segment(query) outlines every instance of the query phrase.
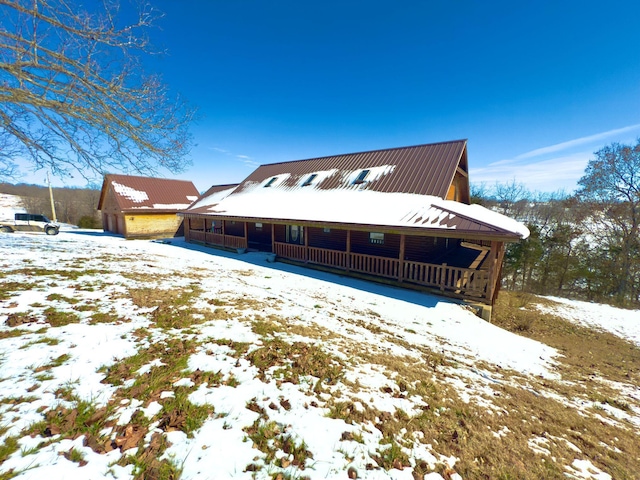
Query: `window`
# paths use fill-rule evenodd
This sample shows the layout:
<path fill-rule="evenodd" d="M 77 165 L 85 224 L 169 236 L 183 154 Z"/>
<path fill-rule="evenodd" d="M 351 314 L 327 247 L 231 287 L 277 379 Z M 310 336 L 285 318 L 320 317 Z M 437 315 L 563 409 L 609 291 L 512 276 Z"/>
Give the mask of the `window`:
<path fill-rule="evenodd" d="M 317 174 L 311 174 L 307 179 L 302 185 L 303 187 L 306 186 L 311 185 L 313 181 L 317 176 Z"/>
<path fill-rule="evenodd" d="M 269 187 L 277 180 L 277 177 L 272 177 L 264 186 L 264 188 Z"/>
<path fill-rule="evenodd" d="M 370 243 L 373 244 L 380 244 L 380 245 L 384 244 L 384 233 L 376 232 L 371 232 L 369 233 Z"/>
<path fill-rule="evenodd" d="M 325 228 L 327 227 L 323 228 L 323 233 L 331 233 L 331 229 L 329 228 Z"/>
<path fill-rule="evenodd" d="M 286 242 L 291 244 L 295 244 L 304 245 L 304 227 L 296 225 L 286 225 Z"/>
<path fill-rule="evenodd" d="M 263 226 L 263 224 L 261 223 L 255 223 L 255 226 L 256 230 L 261 230 Z"/>
<path fill-rule="evenodd" d="M 353 181 L 353 184 L 360 184 L 364 183 L 366 178 L 370 171 L 370 170 L 366 169 L 368 170 L 362 170 L 359 174 L 357 178 Z"/>
<path fill-rule="evenodd" d="M 218 223 L 214 220 L 211 225 L 211 232 L 217 234 L 222 234 L 222 224 L 223 223 L 219 222 Z"/>

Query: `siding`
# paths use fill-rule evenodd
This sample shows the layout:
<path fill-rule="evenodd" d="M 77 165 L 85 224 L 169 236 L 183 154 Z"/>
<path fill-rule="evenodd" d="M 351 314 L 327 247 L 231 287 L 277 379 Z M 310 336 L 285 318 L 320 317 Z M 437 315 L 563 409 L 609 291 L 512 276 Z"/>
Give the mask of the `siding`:
<path fill-rule="evenodd" d="M 125 234 L 127 238 L 146 238 L 151 237 L 174 236 L 178 235 L 182 225 L 182 218 L 177 216 L 175 213 L 173 214 L 124 215 L 125 227 L 125 232 L 120 232 Z"/>
<path fill-rule="evenodd" d="M 347 230 L 331 229 L 330 232 L 326 233 L 323 228 L 310 227 L 306 230 L 309 236 L 308 243 L 310 247 L 329 249 L 333 250 L 346 251 L 347 239 Z"/>
<path fill-rule="evenodd" d="M 455 239 L 450 239 L 448 241 L 444 238 L 419 236 L 406 236 L 405 241 L 405 260 L 429 263 L 438 263 L 439 259 L 443 257 L 448 251 L 453 249 L 458 245 L 459 241 Z"/>
<path fill-rule="evenodd" d="M 351 252 L 361 254 L 365 254 L 390 258 L 399 258 L 400 244 L 400 235 L 385 233 L 384 236 L 384 244 L 371 244 L 369 236 L 369 232 L 353 231 L 351 233 Z"/>
<path fill-rule="evenodd" d="M 244 237 L 244 222 L 236 221 L 230 221 L 226 220 L 225 222 L 224 231 L 226 235 L 230 235 Z"/>

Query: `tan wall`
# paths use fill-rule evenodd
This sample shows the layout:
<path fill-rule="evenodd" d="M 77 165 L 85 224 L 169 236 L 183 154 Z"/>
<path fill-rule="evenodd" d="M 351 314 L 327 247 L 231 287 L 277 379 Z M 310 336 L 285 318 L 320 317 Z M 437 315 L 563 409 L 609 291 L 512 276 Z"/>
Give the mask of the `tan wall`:
<path fill-rule="evenodd" d="M 109 186 L 103 200 L 101 211 L 104 213 L 119 213 L 119 208 L 111 187 Z"/>
<path fill-rule="evenodd" d="M 125 237 L 130 238 L 157 237 L 174 236 L 178 231 L 182 222 L 182 218 L 174 214 L 124 214 L 125 224 Z"/>

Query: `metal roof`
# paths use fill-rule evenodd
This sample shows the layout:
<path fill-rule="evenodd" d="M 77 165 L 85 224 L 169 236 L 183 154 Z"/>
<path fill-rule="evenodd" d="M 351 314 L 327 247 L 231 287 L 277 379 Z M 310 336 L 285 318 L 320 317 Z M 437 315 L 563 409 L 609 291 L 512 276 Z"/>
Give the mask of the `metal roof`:
<path fill-rule="evenodd" d="M 352 228 L 365 227 L 410 231 L 416 234 L 451 234 L 515 239 L 526 238 L 529 232 L 521 223 L 478 205 L 470 205 L 425 195 L 349 190 L 324 191 L 299 189 L 291 191 L 259 187 L 243 193 L 230 195 L 218 202 L 205 203 L 200 206 L 195 205 L 180 215 L 205 215 L 211 217 L 237 219 L 241 221 L 263 221 L 267 223 L 322 224 Z"/>
<path fill-rule="evenodd" d="M 353 188 L 383 192 L 413 193 L 423 195 L 429 195 L 445 198 L 459 165 L 466 171 L 466 140 L 455 141 L 379 150 L 263 165 L 259 167 L 239 185 L 234 194 L 240 193 L 252 185 L 266 183 L 275 177 L 283 177 L 276 185 L 281 189 L 304 188 L 304 184 L 312 174 L 320 172 L 315 187 L 324 190 Z M 366 170 L 377 171 L 384 167 L 388 167 L 383 173 L 362 182 L 354 182 L 359 174 Z"/>
<path fill-rule="evenodd" d="M 458 169 L 465 173 L 467 169 L 466 140 L 454 141 L 262 165 L 229 194 L 222 198 L 215 192 L 202 198 L 181 214 L 198 215 L 259 221 L 292 222 L 302 224 L 318 223 L 350 226 L 381 226 L 427 234 L 436 232 L 465 233 L 475 236 L 512 239 L 526 238 L 528 231 L 518 222 L 478 206 L 445 199 Z"/>
<path fill-rule="evenodd" d="M 137 211 L 173 212 L 185 209 L 201 196 L 192 182 L 183 180 L 170 179 L 114 174 L 107 174 L 104 178 L 98 210 L 101 210 L 108 191 L 111 191 L 120 211 L 132 212 Z"/>

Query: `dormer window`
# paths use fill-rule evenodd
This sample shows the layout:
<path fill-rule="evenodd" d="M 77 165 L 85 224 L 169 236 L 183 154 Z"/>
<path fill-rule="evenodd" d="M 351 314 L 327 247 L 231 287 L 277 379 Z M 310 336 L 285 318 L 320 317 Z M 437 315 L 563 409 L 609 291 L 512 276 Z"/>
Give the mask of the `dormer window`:
<path fill-rule="evenodd" d="M 302 187 L 306 186 L 311 185 L 314 180 L 317 176 L 317 174 L 311 174 L 304 182 L 302 185 Z"/>
<path fill-rule="evenodd" d="M 370 170 L 366 169 L 367 170 L 362 170 L 357 177 L 353 182 L 353 184 L 360 184 L 365 183 L 365 180 L 367 176 L 370 172 Z"/>
<path fill-rule="evenodd" d="M 277 177 L 272 177 L 264 186 L 264 188 L 269 187 L 277 180 Z"/>

